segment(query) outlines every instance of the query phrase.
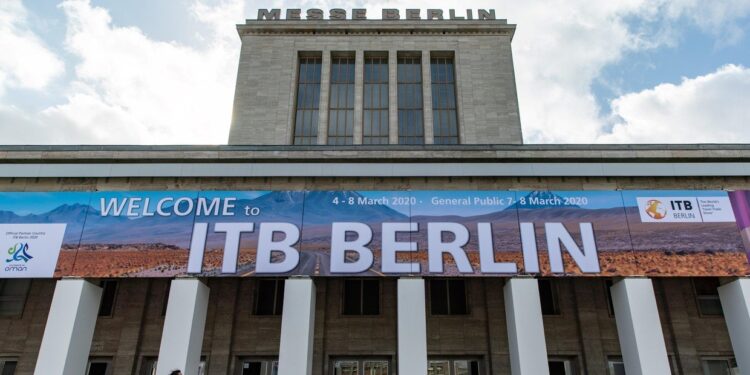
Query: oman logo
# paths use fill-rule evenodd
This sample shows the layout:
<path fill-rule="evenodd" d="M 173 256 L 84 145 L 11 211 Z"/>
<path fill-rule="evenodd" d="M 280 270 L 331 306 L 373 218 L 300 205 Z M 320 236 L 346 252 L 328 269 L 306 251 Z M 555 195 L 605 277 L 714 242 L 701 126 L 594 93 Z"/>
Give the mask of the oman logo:
<path fill-rule="evenodd" d="M 8 249 L 8 253 L 10 256 L 10 258 L 6 259 L 6 264 L 14 261 L 22 261 L 25 263 L 34 258 L 27 252 L 29 248 L 28 243 L 18 243 Z"/>
<path fill-rule="evenodd" d="M 647 215 L 656 220 L 660 220 L 666 217 L 667 213 L 667 208 L 663 205 L 661 201 L 654 199 L 647 201 L 645 212 L 647 213 Z"/>

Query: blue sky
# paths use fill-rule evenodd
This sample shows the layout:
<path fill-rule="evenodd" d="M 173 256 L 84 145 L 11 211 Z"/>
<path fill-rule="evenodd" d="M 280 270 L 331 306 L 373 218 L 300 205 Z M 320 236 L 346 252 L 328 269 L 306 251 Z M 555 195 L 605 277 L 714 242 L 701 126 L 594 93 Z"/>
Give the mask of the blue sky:
<path fill-rule="evenodd" d="M 0 144 L 101 144 L 225 144 L 228 133 L 239 46 L 234 24 L 255 16 L 258 7 L 342 8 L 367 7 L 371 18 L 377 18 L 380 8 L 466 8 L 456 1 L 373 2 L 276 1 L 264 3 L 235 0 L 1 0 L 0 5 L 0 48 L 7 52 L 0 56 Z M 698 2 L 690 0 L 536 0 L 509 2 L 476 1 L 471 8 L 495 8 L 498 16 L 518 25 L 513 43 L 514 59 L 524 137 L 526 143 L 661 143 L 750 142 L 747 120 L 750 112 L 750 0 L 726 0 L 715 2 Z"/>

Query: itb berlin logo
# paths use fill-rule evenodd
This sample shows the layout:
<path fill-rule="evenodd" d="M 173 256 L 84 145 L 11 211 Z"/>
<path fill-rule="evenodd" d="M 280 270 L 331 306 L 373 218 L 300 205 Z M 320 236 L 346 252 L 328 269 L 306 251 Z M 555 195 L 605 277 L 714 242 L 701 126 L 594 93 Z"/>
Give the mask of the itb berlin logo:
<path fill-rule="evenodd" d="M 10 257 L 5 262 L 9 264 L 4 269 L 9 272 L 20 271 L 26 271 L 27 267 L 26 264 L 34 257 L 29 254 L 29 243 L 23 243 L 19 242 L 9 248 L 7 252 Z"/>

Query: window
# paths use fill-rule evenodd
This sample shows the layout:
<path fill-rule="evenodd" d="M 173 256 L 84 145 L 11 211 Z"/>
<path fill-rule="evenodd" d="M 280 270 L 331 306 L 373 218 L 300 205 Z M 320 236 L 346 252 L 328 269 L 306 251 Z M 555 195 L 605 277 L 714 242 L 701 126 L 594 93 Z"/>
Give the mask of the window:
<path fill-rule="evenodd" d="M 399 144 L 424 144 L 423 116 L 422 78 L 421 65 L 421 58 L 418 56 L 404 56 L 397 59 L 398 101 L 398 134 Z"/>
<path fill-rule="evenodd" d="M 433 120 L 434 144 L 459 144 L 454 74 L 454 65 L 452 57 L 431 57 L 431 76 Z"/>
<path fill-rule="evenodd" d="M 573 375 L 577 374 L 575 364 L 575 358 L 550 358 L 548 362 L 549 371 L 549 375 Z"/>
<path fill-rule="evenodd" d="M 318 122 L 320 94 L 320 86 L 322 59 L 320 56 L 300 56 L 298 76 L 296 105 L 294 139 L 293 143 L 296 145 L 308 145 L 317 144 Z"/>
<path fill-rule="evenodd" d="M 723 316 L 723 312 L 718 292 L 718 288 L 720 285 L 718 278 L 706 277 L 701 278 L 693 278 L 693 283 L 698 309 L 701 316 Z"/>
<path fill-rule="evenodd" d="M 391 360 L 378 358 L 347 358 L 343 359 L 332 359 L 332 365 L 333 375 L 389 375 L 390 361 Z"/>
<path fill-rule="evenodd" d="M 343 304 L 342 315 L 379 315 L 380 293 L 380 281 L 376 279 L 350 279 L 343 282 Z"/>
<path fill-rule="evenodd" d="M 118 287 L 118 282 L 115 280 L 104 280 L 101 285 L 102 289 L 103 289 L 102 294 L 100 306 L 98 313 L 98 316 L 103 317 L 111 317 L 113 314 L 115 305 L 116 295 Z"/>
<path fill-rule="evenodd" d="M 22 315 L 27 295 L 30 287 L 31 281 L 30 279 L 0 279 L 0 316 L 18 316 Z"/>
<path fill-rule="evenodd" d="M 429 281 L 430 297 L 430 304 L 431 314 L 436 315 L 461 315 L 468 314 L 467 301 L 465 285 L 465 281 L 461 279 L 433 279 Z"/>
<path fill-rule="evenodd" d="M 543 315 L 560 315 L 559 302 L 556 285 L 553 280 L 545 279 L 539 279 L 538 282 L 540 297 L 542 312 Z"/>
<path fill-rule="evenodd" d="M 386 54 L 381 56 L 366 56 L 364 62 L 364 84 L 363 107 L 363 144 L 389 144 L 389 73 L 388 58 Z"/>
<path fill-rule="evenodd" d="M 239 375 L 278 375 L 278 358 L 240 358 Z"/>
<path fill-rule="evenodd" d="M 284 279 L 258 279 L 257 282 L 255 306 L 255 315 L 282 315 L 284 293 Z"/>
<path fill-rule="evenodd" d="M 168 308 L 169 296 L 171 289 L 171 281 L 167 281 L 165 288 L 164 295 L 162 301 L 162 306 L 161 315 L 162 317 L 166 316 L 167 308 Z"/>
<path fill-rule="evenodd" d="M 139 375 L 156 375 L 157 357 L 144 357 L 142 360 Z"/>
<path fill-rule="evenodd" d="M 476 359 L 454 358 L 456 359 L 431 359 L 428 364 L 428 368 L 427 375 L 477 375 L 481 374 L 480 365 L 480 361 Z"/>
<path fill-rule="evenodd" d="M 609 375 L 626 375 L 624 363 L 621 357 L 614 357 L 608 359 L 608 363 Z"/>
<path fill-rule="evenodd" d="M 608 310 L 610 317 L 614 317 L 615 313 L 613 302 L 612 298 L 611 289 L 613 285 L 613 281 L 610 279 L 604 281 L 605 293 L 607 300 L 608 306 Z"/>
<path fill-rule="evenodd" d="M 139 375 L 156 375 L 157 363 L 157 357 L 153 356 L 148 356 L 142 358 L 141 365 Z M 198 367 L 197 375 L 205 375 L 207 366 L 206 356 L 201 356 L 200 361 Z"/>
<path fill-rule="evenodd" d="M 14 375 L 17 365 L 17 359 L 0 358 L 0 375 Z"/>
<path fill-rule="evenodd" d="M 354 106 L 355 57 L 333 57 L 331 64 L 330 95 L 328 133 L 328 139 L 327 143 L 331 145 L 346 145 L 353 144 Z"/>
<path fill-rule="evenodd" d="M 715 358 L 713 359 L 704 359 L 702 362 L 703 371 L 704 375 L 739 375 L 741 374 L 736 360 L 733 358 Z"/>
<path fill-rule="evenodd" d="M 89 375 L 111 375 L 111 359 L 98 359 L 94 358 L 89 360 L 87 367 L 86 374 Z"/>

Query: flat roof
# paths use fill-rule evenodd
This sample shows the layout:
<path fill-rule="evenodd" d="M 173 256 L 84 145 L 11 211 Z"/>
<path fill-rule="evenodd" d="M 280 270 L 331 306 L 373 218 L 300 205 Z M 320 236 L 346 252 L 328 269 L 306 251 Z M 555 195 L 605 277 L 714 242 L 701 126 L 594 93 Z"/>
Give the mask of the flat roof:
<path fill-rule="evenodd" d="M 445 146 L 437 145 L 409 146 L 391 145 L 369 146 L 242 146 L 232 145 L 204 146 L 196 145 L 174 146 L 0 146 L 0 177 L 11 178 L 19 177 L 42 178 L 69 177 L 449 177 L 472 176 L 536 177 L 546 176 L 581 177 L 608 177 L 625 176 L 636 177 L 725 176 L 750 177 L 750 145 L 702 145 L 461 145 Z"/>
<path fill-rule="evenodd" d="M 0 163 L 49 162 L 134 162 L 181 161 L 198 163 L 219 161 L 228 162 L 245 162 L 249 160 L 267 162 L 312 161 L 391 162 L 395 163 L 419 161 L 440 162 L 500 162 L 504 161 L 529 162 L 537 161 L 554 162 L 576 161 L 585 162 L 597 161 L 624 162 L 702 161 L 707 162 L 750 161 L 750 144 L 627 144 L 607 145 L 599 144 L 527 145 L 365 145 L 347 146 L 237 145 L 57 145 L 53 146 L 23 145 L 0 146 Z"/>

